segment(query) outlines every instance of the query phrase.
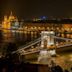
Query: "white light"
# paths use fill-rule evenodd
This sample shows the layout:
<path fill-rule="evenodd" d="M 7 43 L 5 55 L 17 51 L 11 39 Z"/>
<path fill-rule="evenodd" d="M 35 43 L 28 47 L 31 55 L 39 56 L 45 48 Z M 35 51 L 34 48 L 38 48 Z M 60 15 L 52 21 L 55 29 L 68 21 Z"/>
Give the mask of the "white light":
<path fill-rule="evenodd" d="M 54 42 L 48 42 L 48 45 L 54 45 Z"/>
<path fill-rule="evenodd" d="M 43 38 L 47 38 L 47 36 L 43 36 Z"/>
<path fill-rule="evenodd" d="M 47 55 L 47 51 L 45 50 L 41 51 L 40 50 L 40 55 Z"/>
<path fill-rule="evenodd" d="M 54 34 L 54 32 L 52 31 L 43 31 L 40 33 L 45 34 Z"/>
<path fill-rule="evenodd" d="M 52 55 L 56 55 L 56 51 L 55 50 L 51 50 L 48 52 Z"/>
<path fill-rule="evenodd" d="M 41 47 L 44 47 L 43 43 L 42 45 L 41 43 Z"/>

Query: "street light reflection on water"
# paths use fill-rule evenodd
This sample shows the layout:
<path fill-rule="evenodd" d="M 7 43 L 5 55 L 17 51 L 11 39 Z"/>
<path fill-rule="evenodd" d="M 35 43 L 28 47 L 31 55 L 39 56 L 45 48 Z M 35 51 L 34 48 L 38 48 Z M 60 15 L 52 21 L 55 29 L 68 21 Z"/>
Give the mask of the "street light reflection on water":
<path fill-rule="evenodd" d="M 38 32 L 34 32 L 20 31 L 12 31 L 8 30 L 6 31 L 2 31 L 2 43 L 11 42 L 16 42 L 19 46 L 24 45 L 32 40 L 36 39 L 36 38 L 40 37 L 39 33 Z M 54 58 L 56 57 L 53 57 L 53 60 L 57 63 L 61 65 L 66 68 L 69 66 L 70 68 L 72 65 L 72 53 L 70 53 L 66 52 L 68 53 L 63 54 L 65 53 L 62 54 L 61 52 L 58 56 L 59 57 Z M 72 34 L 59 34 L 57 34 L 61 36 L 62 35 L 62 37 L 68 37 L 69 38 L 70 37 L 71 39 L 72 35 Z M 34 63 L 36 63 L 35 61 Z M 1 36 L 0 35 L 0 37 L 1 37 Z"/>

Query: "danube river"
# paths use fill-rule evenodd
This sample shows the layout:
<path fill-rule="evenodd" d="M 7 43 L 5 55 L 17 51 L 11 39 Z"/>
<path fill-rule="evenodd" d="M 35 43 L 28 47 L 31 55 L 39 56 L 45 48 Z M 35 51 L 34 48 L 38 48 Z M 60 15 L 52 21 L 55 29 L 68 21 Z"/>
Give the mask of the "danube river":
<path fill-rule="evenodd" d="M 40 37 L 40 32 L 31 32 L 23 31 L 19 31 L 11 30 L 13 31 L 9 30 L 4 30 L 2 31 L 1 29 L 0 34 L 0 54 L 5 51 L 5 49 L 8 43 L 13 43 L 17 44 L 18 47 L 26 44 L 29 42 L 34 40 Z M 55 58 L 57 59 L 55 60 L 61 64 L 63 64 L 64 61 L 66 63 L 62 66 L 66 66 L 67 67 L 68 66 L 72 66 L 72 50 L 70 54 L 70 52 L 65 52 L 64 54 L 64 52 L 59 54 L 59 58 Z M 62 34 L 58 33 L 57 36 L 65 37 L 68 38 L 72 38 L 72 34 Z M 60 59 L 61 59 L 61 60 L 60 61 Z M 61 61 L 63 62 L 60 62 Z M 68 65 L 66 65 L 66 64 L 67 64 Z"/>

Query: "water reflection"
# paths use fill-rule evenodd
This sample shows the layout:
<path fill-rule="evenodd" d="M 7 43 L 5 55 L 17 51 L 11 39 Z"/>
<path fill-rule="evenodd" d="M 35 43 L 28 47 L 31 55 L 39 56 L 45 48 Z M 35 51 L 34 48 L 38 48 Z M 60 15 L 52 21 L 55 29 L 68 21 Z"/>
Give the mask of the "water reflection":
<path fill-rule="evenodd" d="M 11 30 L 13 31 L 9 30 L 6 30 L 5 32 L 5 30 L 1 32 L 2 34 L 2 36 L 0 36 L 1 37 L 3 37 L 3 39 L 0 39 L 4 42 L 20 42 L 18 43 L 22 42 L 20 43 L 24 44 L 33 40 L 39 37 L 38 33 L 36 32 L 31 32 L 27 31 L 29 32 L 25 31 L 19 31 Z"/>
<path fill-rule="evenodd" d="M 3 51 L 2 47 L 5 45 L 2 45 L 10 42 L 12 42 L 18 44 L 18 46 L 24 45 L 33 40 L 36 39 L 41 36 L 40 33 L 41 32 L 33 31 L 21 31 L 11 30 L 13 31 L 9 30 L 2 30 L 4 31 L 0 31 L 0 46 Z M 64 33 L 66 34 L 62 33 L 57 33 L 56 36 L 58 36 L 68 38 L 72 38 L 72 34 Z M 64 43 L 64 41 L 59 39 L 58 41 L 63 41 Z"/>
<path fill-rule="evenodd" d="M 31 31 L 21 31 L 11 30 L 13 31 L 9 30 L 5 30 L 0 32 L 1 33 L 0 36 L 1 34 L 0 38 L 2 38 L 4 39 L 0 39 L 1 40 L 4 42 L 19 42 L 17 41 L 25 43 L 33 40 L 39 37 L 40 36 L 40 32 L 33 31 L 35 32 Z M 57 33 L 56 36 L 58 36 L 68 38 L 72 38 L 72 34 L 64 33 L 66 34 L 62 33 Z"/>

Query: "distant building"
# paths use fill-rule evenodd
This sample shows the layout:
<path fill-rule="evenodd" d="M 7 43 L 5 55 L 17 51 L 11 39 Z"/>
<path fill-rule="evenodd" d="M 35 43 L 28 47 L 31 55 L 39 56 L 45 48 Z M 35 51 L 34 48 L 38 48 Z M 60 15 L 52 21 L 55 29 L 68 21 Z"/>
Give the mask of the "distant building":
<path fill-rule="evenodd" d="M 10 16 L 5 15 L 4 18 L 4 20 L 2 22 L 2 28 L 5 29 L 11 29 L 16 28 L 20 25 L 19 24 L 17 17 L 13 16 L 12 12 L 11 11 Z"/>
<path fill-rule="evenodd" d="M 10 16 L 6 16 L 8 15 L 4 16 L 4 20 L 2 22 L 2 28 L 5 29 L 17 29 L 25 31 L 40 31 L 38 32 L 45 31 L 54 31 L 58 33 L 59 32 L 68 32 L 72 33 L 72 21 L 67 19 L 65 20 L 58 19 L 46 20 L 48 19 L 44 16 L 41 18 L 35 18 L 32 20 L 21 20 L 19 21 L 17 17 L 13 16 L 12 12 L 11 11 Z"/>

